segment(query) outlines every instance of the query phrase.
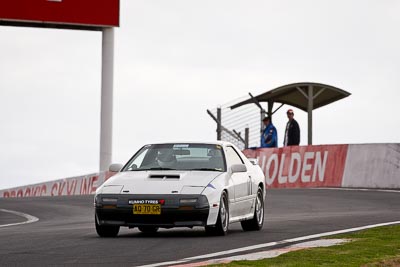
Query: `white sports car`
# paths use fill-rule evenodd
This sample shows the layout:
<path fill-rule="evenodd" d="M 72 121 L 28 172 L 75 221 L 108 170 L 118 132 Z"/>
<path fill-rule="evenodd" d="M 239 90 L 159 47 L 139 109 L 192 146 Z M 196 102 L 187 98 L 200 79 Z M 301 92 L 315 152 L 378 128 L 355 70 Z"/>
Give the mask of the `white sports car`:
<path fill-rule="evenodd" d="M 226 235 L 230 223 L 240 222 L 244 231 L 261 230 L 264 220 L 264 201 L 266 193 L 263 173 L 260 167 L 250 161 L 233 145 L 227 142 L 191 143 L 167 143 L 144 145 L 123 167 L 119 164 L 110 165 L 110 170 L 119 172 L 97 189 L 95 197 L 95 224 L 98 235 L 102 237 L 112 237 L 117 236 L 121 225 L 131 228 L 137 227 L 141 232 L 156 232 L 159 228 L 186 227 L 203 226 L 209 234 Z"/>

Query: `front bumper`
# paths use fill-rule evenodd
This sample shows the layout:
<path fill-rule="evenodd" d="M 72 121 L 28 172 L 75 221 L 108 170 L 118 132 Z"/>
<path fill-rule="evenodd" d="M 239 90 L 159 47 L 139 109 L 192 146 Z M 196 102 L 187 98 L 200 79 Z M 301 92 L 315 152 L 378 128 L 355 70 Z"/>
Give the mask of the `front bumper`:
<path fill-rule="evenodd" d="M 209 213 L 209 204 L 207 198 L 203 195 L 173 195 L 169 194 L 157 195 L 109 194 L 100 194 L 95 196 L 95 207 L 97 223 L 101 225 L 115 225 L 131 227 L 146 226 L 153 226 L 165 228 L 202 226 L 206 226 Z M 129 204 L 136 200 L 165 200 L 161 207 L 161 214 L 155 215 L 145 215 L 133 214 L 133 204 Z M 192 203 L 181 203 L 181 199 L 197 199 L 197 201 Z M 114 202 L 106 201 L 112 199 L 117 200 Z"/>

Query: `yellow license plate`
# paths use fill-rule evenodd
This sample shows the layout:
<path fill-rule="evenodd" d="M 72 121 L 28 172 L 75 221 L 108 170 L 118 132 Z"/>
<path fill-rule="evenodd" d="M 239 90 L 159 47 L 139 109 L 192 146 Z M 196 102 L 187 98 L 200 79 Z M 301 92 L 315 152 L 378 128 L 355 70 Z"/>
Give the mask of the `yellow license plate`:
<path fill-rule="evenodd" d="M 161 205 L 159 204 L 134 204 L 133 207 L 133 214 L 143 214 L 156 215 L 160 215 L 161 213 Z"/>

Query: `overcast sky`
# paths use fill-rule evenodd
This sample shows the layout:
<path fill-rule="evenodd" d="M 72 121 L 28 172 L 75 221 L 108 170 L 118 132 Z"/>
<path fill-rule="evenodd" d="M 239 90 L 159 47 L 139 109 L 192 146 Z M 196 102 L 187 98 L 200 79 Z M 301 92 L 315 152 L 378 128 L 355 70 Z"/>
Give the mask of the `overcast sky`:
<path fill-rule="evenodd" d="M 308 81 L 329 84 L 350 92 L 352 96 L 314 111 L 314 144 L 400 143 L 399 97 L 400 93 L 400 0 L 358 0 L 270 1 L 209 0 L 151 1 L 121 0 L 120 28 L 115 29 L 113 162 L 124 162 L 145 143 L 173 140 L 214 140 L 216 125 L 205 111 L 251 93 L 256 95 L 288 83 Z M 0 189 L 97 172 L 99 165 L 101 50 L 101 32 L 7 27 L 1 26 L 0 34 Z M 281 146 L 286 119 L 287 106 L 276 114 L 274 121 L 279 133 Z M 307 143 L 307 113 L 295 109 L 295 117 L 301 125 L 303 146 Z"/>

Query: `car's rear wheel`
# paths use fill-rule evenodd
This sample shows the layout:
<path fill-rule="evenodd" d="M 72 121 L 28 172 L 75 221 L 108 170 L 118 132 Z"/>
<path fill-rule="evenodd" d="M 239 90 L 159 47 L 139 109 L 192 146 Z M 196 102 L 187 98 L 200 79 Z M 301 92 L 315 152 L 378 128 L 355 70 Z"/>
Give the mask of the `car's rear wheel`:
<path fill-rule="evenodd" d="M 139 230 L 144 233 L 156 233 L 158 231 L 159 227 L 149 226 L 142 226 L 138 227 Z"/>
<path fill-rule="evenodd" d="M 261 230 L 263 226 L 264 220 L 264 203 L 263 192 L 261 188 L 259 188 L 257 194 L 255 205 L 255 209 L 253 218 L 249 220 L 243 221 L 241 223 L 242 229 L 245 231 L 252 231 Z"/>
<path fill-rule="evenodd" d="M 101 237 L 115 237 L 118 235 L 120 228 L 120 226 L 108 225 L 102 225 L 98 224 L 98 222 L 97 218 L 95 218 L 95 222 L 96 230 L 97 234 Z"/>
<path fill-rule="evenodd" d="M 207 233 L 214 235 L 218 235 L 222 236 L 227 234 L 229 226 L 229 211 L 228 200 L 226 192 L 224 191 L 221 196 L 219 211 L 216 224 L 215 226 L 206 226 L 205 229 Z"/>

